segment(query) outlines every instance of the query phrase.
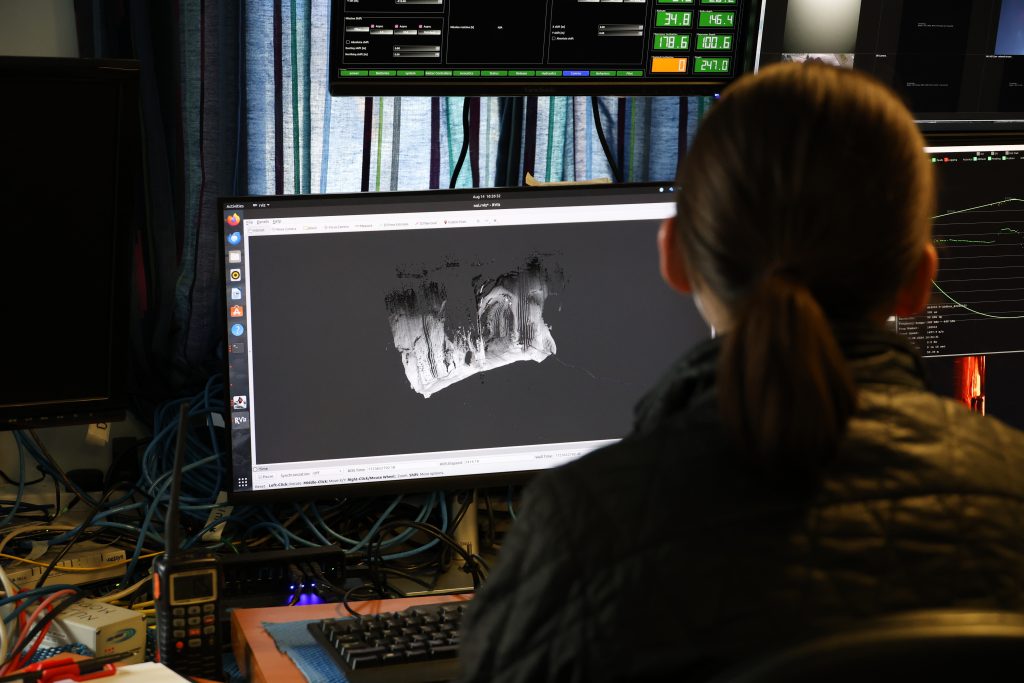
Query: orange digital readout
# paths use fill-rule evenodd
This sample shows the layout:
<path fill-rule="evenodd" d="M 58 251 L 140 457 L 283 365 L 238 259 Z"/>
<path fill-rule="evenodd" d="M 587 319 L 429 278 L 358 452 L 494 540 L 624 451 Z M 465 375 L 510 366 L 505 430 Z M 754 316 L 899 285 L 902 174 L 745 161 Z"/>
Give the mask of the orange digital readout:
<path fill-rule="evenodd" d="M 686 73 L 688 64 L 688 58 L 684 57 L 652 57 L 652 73 Z"/>

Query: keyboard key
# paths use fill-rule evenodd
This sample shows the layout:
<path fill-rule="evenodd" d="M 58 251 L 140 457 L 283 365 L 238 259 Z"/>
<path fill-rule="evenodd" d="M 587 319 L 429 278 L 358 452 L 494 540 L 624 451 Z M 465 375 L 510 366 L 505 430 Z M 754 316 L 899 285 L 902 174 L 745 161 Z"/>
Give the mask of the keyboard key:
<path fill-rule="evenodd" d="M 357 657 L 353 657 L 348 661 L 353 670 L 359 670 L 375 664 L 379 663 L 380 657 L 376 655 L 364 655 Z"/>
<path fill-rule="evenodd" d="M 346 653 L 346 658 L 350 661 L 354 659 L 370 656 L 378 657 L 386 652 L 385 648 L 381 647 L 371 647 L 367 648 L 361 648 L 348 650 Z"/>
<path fill-rule="evenodd" d="M 431 647 L 430 652 L 431 656 L 438 658 L 455 658 L 458 653 L 458 646 L 454 645 L 441 645 L 436 647 Z"/>

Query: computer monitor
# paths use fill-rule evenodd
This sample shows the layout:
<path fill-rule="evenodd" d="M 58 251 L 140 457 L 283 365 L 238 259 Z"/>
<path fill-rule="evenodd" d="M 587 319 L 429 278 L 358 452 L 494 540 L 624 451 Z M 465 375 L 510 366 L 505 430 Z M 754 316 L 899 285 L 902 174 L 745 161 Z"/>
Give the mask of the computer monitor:
<path fill-rule="evenodd" d="M 108 421 L 124 416 L 127 401 L 129 317 L 133 228 L 144 213 L 136 201 L 135 184 L 141 176 L 141 132 L 138 115 L 138 66 L 136 62 L 34 58 L 0 57 L 0 88 L 4 103 L 0 117 L 0 185 L 3 189 L 3 229 L 0 233 L 3 351 L 0 363 L 0 429 Z"/>
<path fill-rule="evenodd" d="M 892 320 L 897 330 L 911 340 L 923 354 L 935 389 L 954 397 L 981 413 L 992 415 L 1024 429 L 1024 400 L 1019 389 L 1024 379 L 1024 184 L 1024 134 L 985 141 L 981 139 L 953 144 L 939 142 L 926 149 L 936 169 L 940 189 L 937 215 L 934 220 L 934 241 L 941 260 L 929 305 L 922 315 Z"/>
<path fill-rule="evenodd" d="M 588 186 L 234 198 L 223 199 L 225 312 L 234 493 L 239 500 L 429 489 L 464 487 L 515 482 L 622 438 L 631 430 L 633 406 L 670 365 L 710 332 L 690 300 L 672 292 L 659 278 L 656 239 L 659 222 L 674 213 L 674 188 L 656 183 Z"/>
<path fill-rule="evenodd" d="M 1024 0 L 764 0 L 758 41 L 757 68 L 770 62 L 818 60 L 871 73 L 891 86 L 903 96 L 923 128 L 935 130 L 1019 129 L 1024 121 Z"/>
<path fill-rule="evenodd" d="M 513 95 L 536 94 L 587 95 L 680 95 L 713 93 L 753 66 L 759 0 L 521 0 L 503 5 L 479 0 L 333 0 L 330 47 L 330 90 L 333 95 Z"/>

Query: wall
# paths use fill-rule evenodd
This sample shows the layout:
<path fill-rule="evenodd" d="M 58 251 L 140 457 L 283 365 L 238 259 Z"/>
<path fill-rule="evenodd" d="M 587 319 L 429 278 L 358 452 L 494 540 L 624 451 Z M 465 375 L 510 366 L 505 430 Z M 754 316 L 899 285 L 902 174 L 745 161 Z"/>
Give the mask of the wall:
<path fill-rule="evenodd" d="M 78 49 L 73 6 L 73 0 L 3 0 L 0 4 L 0 55 L 32 56 L 78 57 Z"/>

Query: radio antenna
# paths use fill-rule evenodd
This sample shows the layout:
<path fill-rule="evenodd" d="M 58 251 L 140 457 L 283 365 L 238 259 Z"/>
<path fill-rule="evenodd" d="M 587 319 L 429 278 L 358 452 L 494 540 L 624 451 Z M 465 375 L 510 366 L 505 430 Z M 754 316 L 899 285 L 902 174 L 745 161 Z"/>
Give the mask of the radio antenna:
<path fill-rule="evenodd" d="M 189 401 L 183 401 L 180 406 L 178 427 L 176 439 L 169 501 L 165 523 L 165 557 L 169 559 L 178 553 L 179 545 L 179 502 L 184 456 L 187 441 Z"/>

